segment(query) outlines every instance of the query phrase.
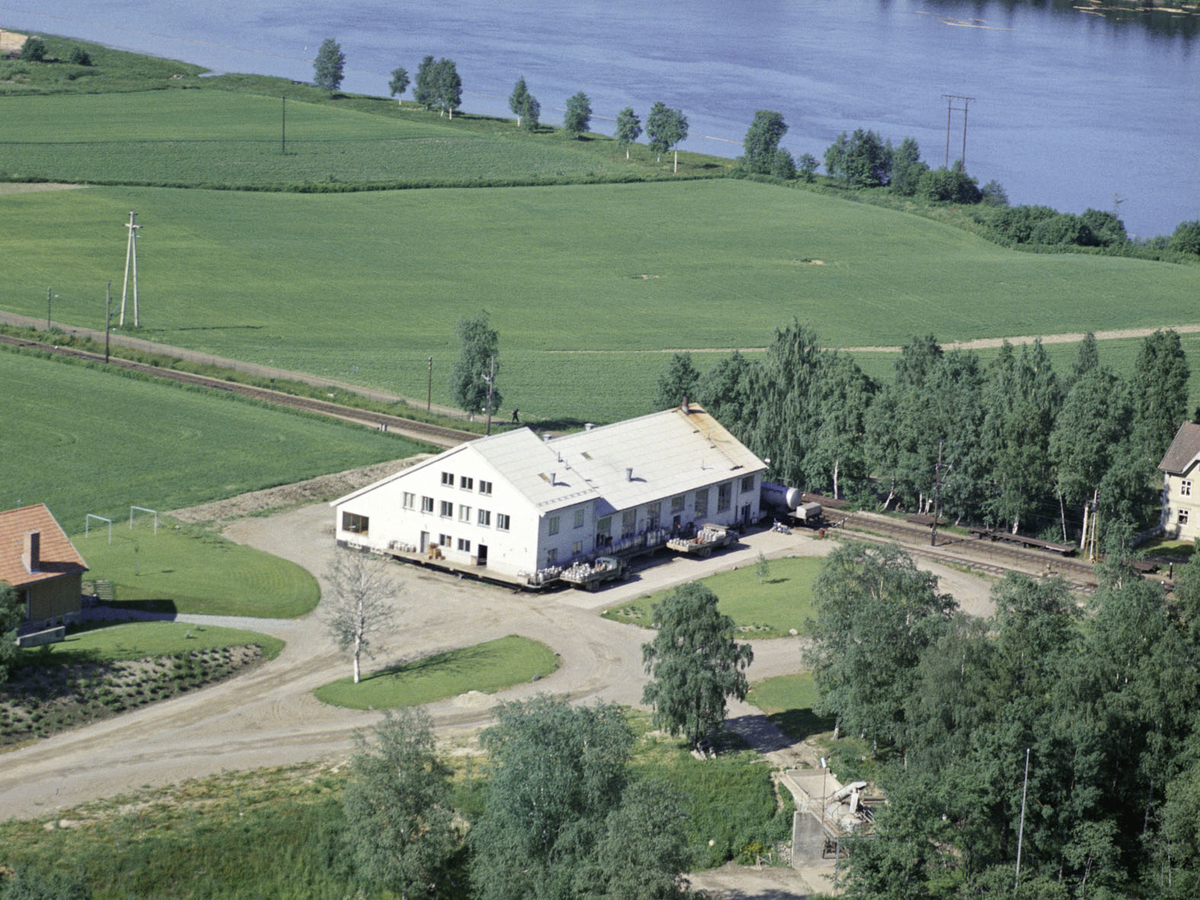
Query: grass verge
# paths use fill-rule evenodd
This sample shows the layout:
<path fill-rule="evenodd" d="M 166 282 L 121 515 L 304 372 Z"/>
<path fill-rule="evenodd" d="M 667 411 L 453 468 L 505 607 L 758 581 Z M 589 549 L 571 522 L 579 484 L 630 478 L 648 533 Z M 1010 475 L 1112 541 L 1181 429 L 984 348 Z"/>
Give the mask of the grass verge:
<path fill-rule="evenodd" d="M 48 666 L 87 663 L 125 661 L 250 645 L 260 646 L 266 660 L 274 659 L 285 645 L 284 641 L 258 632 L 205 625 L 193 625 L 177 622 L 156 621 L 123 624 L 77 632 L 58 643 L 19 651 L 18 666 Z"/>
<path fill-rule="evenodd" d="M 559 665 L 556 654 L 547 646 L 531 639 L 511 635 L 506 637 L 412 661 L 393 668 L 365 675 L 359 684 L 354 684 L 352 678 L 344 678 L 317 688 L 314 693 L 321 702 L 358 709 L 383 709 L 424 704 L 473 691 L 493 693 L 516 684 L 538 679 L 553 672 Z"/>
<path fill-rule="evenodd" d="M 834 729 L 833 717 L 821 716 L 812 711 L 818 697 L 811 673 L 800 673 L 771 678 L 753 684 L 747 697 L 748 701 L 762 710 L 775 725 L 793 740 L 800 741 Z"/>
<path fill-rule="evenodd" d="M 720 598 L 719 610 L 733 619 L 738 628 L 745 636 L 757 638 L 783 637 L 800 630 L 811 609 L 812 597 L 812 584 L 824 560 L 810 556 L 769 560 L 769 574 L 760 581 L 754 564 L 750 563 L 735 570 L 714 575 L 700 581 Z M 642 597 L 633 602 L 612 607 L 604 611 L 603 617 L 614 621 L 631 623 L 644 627 L 653 627 L 652 607 L 666 596 L 666 591 Z"/>
<path fill-rule="evenodd" d="M 160 612 L 283 618 L 294 618 L 314 610 L 320 598 L 319 586 L 311 574 L 294 563 L 230 541 L 212 532 L 160 520 L 157 534 L 153 533 L 152 523 L 143 515 L 131 529 L 115 524 L 111 544 L 104 529 L 94 530 L 88 538 L 76 535 L 71 539 L 90 565 L 89 578 L 111 580 L 118 604 L 124 608 Z"/>

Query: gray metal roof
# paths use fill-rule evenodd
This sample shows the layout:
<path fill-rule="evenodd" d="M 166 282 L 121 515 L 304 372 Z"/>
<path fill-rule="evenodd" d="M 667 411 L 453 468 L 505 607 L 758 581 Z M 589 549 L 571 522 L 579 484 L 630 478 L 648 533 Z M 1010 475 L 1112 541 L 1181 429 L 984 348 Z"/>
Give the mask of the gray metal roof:
<path fill-rule="evenodd" d="M 1180 475 L 1185 474 L 1200 454 L 1200 424 L 1186 422 L 1182 424 L 1158 467 L 1161 470 L 1169 474 Z"/>

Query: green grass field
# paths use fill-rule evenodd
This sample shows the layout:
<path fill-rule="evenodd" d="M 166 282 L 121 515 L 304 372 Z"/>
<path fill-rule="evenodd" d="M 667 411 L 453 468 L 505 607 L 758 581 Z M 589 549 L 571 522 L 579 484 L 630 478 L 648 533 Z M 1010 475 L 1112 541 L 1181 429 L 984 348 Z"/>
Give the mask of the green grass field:
<path fill-rule="evenodd" d="M 423 397 L 429 356 L 435 356 L 434 397 L 447 400 L 446 376 L 455 352 L 454 323 L 486 307 L 500 333 L 505 403 L 541 415 L 604 419 L 648 409 L 664 358 L 657 355 L 596 358 L 595 351 L 762 347 L 774 328 L 795 316 L 813 326 L 827 346 L 896 344 L 932 329 L 943 340 L 1182 323 L 1192 318 L 1200 268 L 1105 257 L 1025 254 L 1004 250 L 944 224 L 800 191 L 729 180 L 480 190 L 424 190 L 320 196 L 118 188 L 2 195 L 0 205 L 19 259 L 0 294 L 0 306 L 33 315 L 44 314 L 46 286 L 55 287 L 55 318 L 93 327 L 102 325 L 104 280 L 121 280 L 128 210 L 139 211 L 144 337 Z"/>
<path fill-rule="evenodd" d="M 205 393 L 128 377 L 94 367 L 67 364 L 11 352 L 0 352 L 0 417 L 12 446 L 25 448 L 19 452 L 0 452 L 0 510 L 45 501 L 68 534 L 83 530 L 88 512 L 121 522 L 134 504 L 164 511 L 370 463 L 407 456 L 421 449 L 413 442 L 367 429 L 265 407 L 221 394 Z"/>
<path fill-rule="evenodd" d="M 753 684 L 747 697 L 748 701 L 759 708 L 786 734 L 795 740 L 803 740 L 813 735 L 832 730 L 834 723 L 831 717 L 817 716 L 812 708 L 819 698 L 811 674 L 806 672 L 767 679 Z"/>
<path fill-rule="evenodd" d="M 350 184 L 429 185 L 520 182 L 629 177 L 640 167 L 603 156 L 549 137 L 540 141 L 514 136 L 485 134 L 416 109 L 401 112 L 394 102 L 379 100 L 376 114 L 319 103 L 292 100 L 286 104 L 286 131 L 280 97 L 209 88 L 92 95 L 77 94 L 11 97 L 0 100 L 0 177 L 78 182 L 253 187 L 293 184 L 343 185 Z"/>
<path fill-rule="evenodd" d="M 357 686 L 349 676 L 315 689 L 314 694 L 321 702 L 358 709 L 382 709 L 423 704 L 473 691 L 492 693 L 508 687 L 550 674 L 559 664 L 555 653 L 547 646 L 531 639 L 511 635 L 506 637 L 416 660 L 391 669 L 365 674 Z"/>
<path fill-rule="evenodd" d="M 112 580 L 117 601 L 125 608 L 217 615 L 290 618 L 306 614 L 316 607 L 320 594 L 316 580 L 297 564 L 227 540 L 217 534 L 163 520 L 155 535 L 152 517 L 137 513 L 131 530 L 127 519 L 115 522 L 110 543 L 107 528 L 92 528 L 89 537 L 77 533 L 71 539 L 90 567 L 88 578 Z"/>
<path fill-rule="evenodd" d="M 719 596 L 719 610 L 731 617 L 745 636 L 757 638 L 781 637 L 789 635 L 792 629 L 800 630 L 810 611 L 812 600 L 812 584 L 823 562 L 821 558 L 798 557 L 769 560 L 769 575 L 761 583 L 752 563 L 732 571 L 720 573 L 699 581 Z M 662 601 L 666 591 L 640 598 L 636 601 L 607 609 L 602 615 L 610 620 L 652 627 L 652 606 Z"/>
<path fill-rule="evenodd" d="M 81 632 L 67 637 L 64 641 L 47 646 L 22 650 L 20 664 L 55 665 L 82 662 L 112 662 L 252 644 L 260 645 L 266 659 L 273 659 L 284 647 L 284 641 L 257 632 L 212 626 L 202 626 L 160 621 L 120 625 Z"/>

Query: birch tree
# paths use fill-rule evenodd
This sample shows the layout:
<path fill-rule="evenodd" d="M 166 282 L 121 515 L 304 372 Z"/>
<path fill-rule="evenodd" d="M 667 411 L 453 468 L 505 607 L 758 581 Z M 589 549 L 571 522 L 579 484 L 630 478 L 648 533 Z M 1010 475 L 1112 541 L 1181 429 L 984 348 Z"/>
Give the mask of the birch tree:
<path fill-rule="evenodd" d="M 374 649 L 394 625 L 394 610 L 390 594 L 394 589 L 387 579 L 387 564 L 380 558 L 349 551 L 339 551 L 326 574 L 333 593 L 332 601 L 324 615 L 324 621 L 330 635 L 343 651 L 350 649 L 352 653 L 354 684 L 361 682 L 361 654 L 374 658 Z"/>

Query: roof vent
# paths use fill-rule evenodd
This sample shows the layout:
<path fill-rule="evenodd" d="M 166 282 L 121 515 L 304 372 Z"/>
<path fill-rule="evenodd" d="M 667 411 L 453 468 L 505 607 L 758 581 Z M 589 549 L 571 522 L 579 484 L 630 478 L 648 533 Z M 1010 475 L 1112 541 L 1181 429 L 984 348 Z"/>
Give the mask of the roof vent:
<path fill-rule="evenodd" d="M 690 414 L 688 398 L 685 394 L 682 401 L 681 409 L 684 414 Z"/>
<path fill-rule="evenodd" d="M 585 431 L 592 431 L 595 427 L 594 423 L 589 422 L 585 424 Z"/>
<path fill-rule="evenodd" d="M 557 473 L 552 471 L 550 474 L 550 483 L 552 486 L 557 483 L 556 478 Z"/>
<path fill-rule="evenodd" d="M 544 442 L 550 442 L 552 436 L 549 432 L 546 432 L 542 435 Z"/>
<path fill-rule="evenodd" d="M 633 481 L 633 467 L 627 467 L 626 469 L 627 481 Z"/>

